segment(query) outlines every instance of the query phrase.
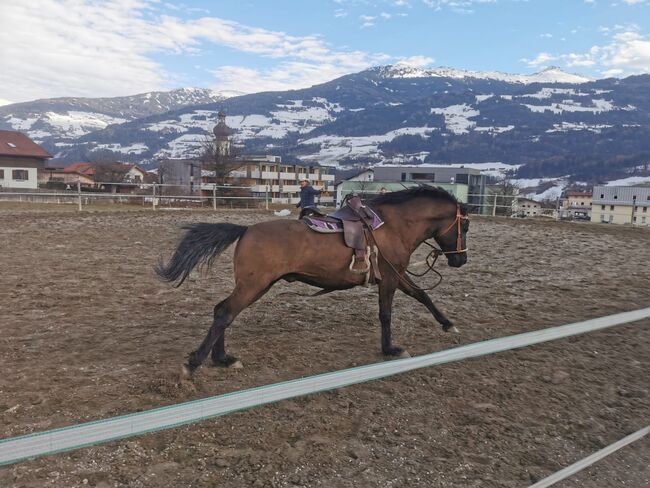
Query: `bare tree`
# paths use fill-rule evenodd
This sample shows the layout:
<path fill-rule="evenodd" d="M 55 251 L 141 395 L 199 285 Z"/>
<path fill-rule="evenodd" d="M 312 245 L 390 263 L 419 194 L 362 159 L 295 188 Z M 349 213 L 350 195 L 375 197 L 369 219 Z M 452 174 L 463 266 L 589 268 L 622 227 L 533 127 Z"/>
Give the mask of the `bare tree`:
<path fill-rule="evenodd" d="M 214 180 L 217 185 L 223 185 L 232 172 L 242 166 L 243 163 L 238 158 L 240 151 L 236 146 L 229 144 L 224 144 L 222 140 L 218 136 L 212 135 L 206 135 L 201 143 L 201 154 L 200 158 L 203 170 L 210 171 Z"/>

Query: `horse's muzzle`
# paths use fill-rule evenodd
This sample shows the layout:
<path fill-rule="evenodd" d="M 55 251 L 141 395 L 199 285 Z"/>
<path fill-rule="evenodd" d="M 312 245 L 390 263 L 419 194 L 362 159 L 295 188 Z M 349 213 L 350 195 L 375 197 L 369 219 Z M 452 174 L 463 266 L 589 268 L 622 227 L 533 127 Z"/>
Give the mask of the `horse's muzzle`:
<path fill-rule="evenodd" d="M 456 267 L 457 268 L 463 266 L 467 261 L 467 253 L 465 252 L 461 252 L 463 253 L 449 254 L 447 255 L 448 265 L 452 267 Z"/>

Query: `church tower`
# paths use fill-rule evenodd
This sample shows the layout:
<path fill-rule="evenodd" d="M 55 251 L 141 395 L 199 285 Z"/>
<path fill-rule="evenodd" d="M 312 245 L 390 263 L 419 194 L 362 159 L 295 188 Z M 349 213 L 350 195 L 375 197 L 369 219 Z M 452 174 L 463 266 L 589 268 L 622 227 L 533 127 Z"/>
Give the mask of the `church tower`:
<path fill-rule="evenodd" d="M 230 137 L 233 132 L 226 124 L 225 120 L 227 115 L 221 110 L 218 114 L 218 122 L 213 129 L 216 145 L 221 155 L 231 155 L 231 144 Z"/>

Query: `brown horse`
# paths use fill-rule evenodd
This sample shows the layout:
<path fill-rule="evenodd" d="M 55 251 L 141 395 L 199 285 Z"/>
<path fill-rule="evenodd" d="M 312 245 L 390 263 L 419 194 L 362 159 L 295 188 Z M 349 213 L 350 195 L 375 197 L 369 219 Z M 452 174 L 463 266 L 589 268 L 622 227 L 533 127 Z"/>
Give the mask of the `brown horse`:
<path fill-rule="evenodd" d="M 197 264 L 204 263 L 210 266 L 215 258 L 230 245 L 239 239 L 234 256 L 235 287 L 231 295 L 214 307 L 214 319 L 207 335 L 197 350 L 190 354 L 185 369 L 190 374 L 205 360 L 210 351 L 214 365 L 230 366 L 237 362 L 236 358 L 226 354 L 224 337 L 226 329 L 240 312 L 260 298 L 279 280 L 298 281 L 322 288 L 324 292 L 347 289 L 364 284 L 365 277 L 348 269 L 352 250 L 345 245 L 341 234 L 320 234 L 313 231 L 300 220 L 275 220 L 256 224 L 249 227 L 225 223 L 202 223 L 186 226 L 187 232 L 167 265 L 158 264 L 155 271 L 163 278 L 180 286 Z M 381 350 L 386 356 L 400 356 L 407 353 L 391 343 L 391 316 L 394 293 L 398 289 L 420 302 L 429 310 L 446 332 L 453 325 L 434 304 L 426 293 L 405 274 L 411 255 L 425 239 L 434 238 L 447 258 L 449 266 L 460 267 L 467 261 L 466 236 L 469 224 L 466 207 L 462 205 L 449 193 L 439 188 L 424 186 L 381 195 L 366 203 L 386 222 L 373 233 L 379 252 L 378 265 L 382 278 L 379 282 L 379 317 L 381 325 Z"/>

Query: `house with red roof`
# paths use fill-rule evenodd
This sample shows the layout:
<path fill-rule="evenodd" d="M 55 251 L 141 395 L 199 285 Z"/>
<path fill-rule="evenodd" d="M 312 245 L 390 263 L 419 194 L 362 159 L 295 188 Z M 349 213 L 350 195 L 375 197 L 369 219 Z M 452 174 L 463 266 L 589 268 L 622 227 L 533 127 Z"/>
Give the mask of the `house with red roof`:
<path fill-rule="evenodd" d="M 43 183 L 49 186 L 61 185 L 76 186 L 78 182 L 82 187 L 96 189 L 102 191 L 109 191 L 113 193 L 131 193 L 137 190 L 144 183 L 155 183 L 157 178 L 135 164 L 116 162 L 79 162 L 69 164 L 63 168 L 51 169 L 46 179 Z"/>
<path fill-rule="evenodd" d="M 29 189 L 38 189 L 39 174 L 45 170 L 46 162 L 52 155 L 24 134 L 14 131 L 0 130 L 0 187 L 6 188 Z"/>

